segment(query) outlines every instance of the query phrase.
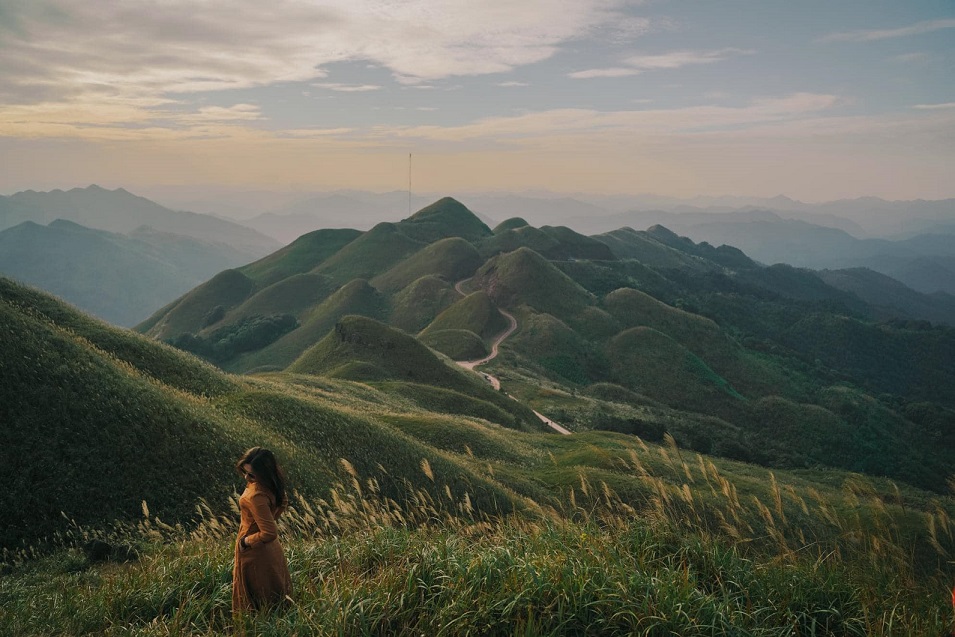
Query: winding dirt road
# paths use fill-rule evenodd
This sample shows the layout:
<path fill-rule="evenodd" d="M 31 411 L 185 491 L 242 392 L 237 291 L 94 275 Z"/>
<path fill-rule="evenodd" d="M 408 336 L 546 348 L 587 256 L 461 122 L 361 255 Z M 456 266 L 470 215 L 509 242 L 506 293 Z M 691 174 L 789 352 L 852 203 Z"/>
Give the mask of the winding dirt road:
<path fill-rule="evenodd" d="M 514 316 L 505 310 L 498 308 L 499 312 L 508 319 L 510 325 L 505 331 L 495 338 L 489 355 L 481 359 L 470 361 L 454 361 L 460 366 L 474 372 L 475 367 L 485 364 L 497 357 L 500 344 L 516 330 L 518 325 Z M 564 435 L 569 435 L 572 433 L 535 410 L 532 410 L 542 422 L 554 430 Z M 483 376 L 496 390 L 500 390 L 501 386 L 499 379 L 492 375 L 482 372 L 476 372 Z M 461 286 L 470 279 L 466 279 L 455 283 L 455 290 L 463 296 L 468 296 Z"/>

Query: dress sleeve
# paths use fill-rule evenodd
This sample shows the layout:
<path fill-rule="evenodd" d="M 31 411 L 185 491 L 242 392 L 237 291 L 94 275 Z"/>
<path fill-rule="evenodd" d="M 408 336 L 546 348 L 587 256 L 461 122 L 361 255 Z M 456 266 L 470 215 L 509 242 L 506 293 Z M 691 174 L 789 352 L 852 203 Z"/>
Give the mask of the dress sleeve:
<path fill-rule="evenodd" d="M 274 541 L 277 537 L 277 527 L 270 506 L 270 501 L 267 495 L 260 493 L 255 493 L 251 499 L 251 509 L 254 520 L 259 530 L 257 533 L 245 536 L 245 544 L 250 547 L 262 543 L 266 543 Z"/>

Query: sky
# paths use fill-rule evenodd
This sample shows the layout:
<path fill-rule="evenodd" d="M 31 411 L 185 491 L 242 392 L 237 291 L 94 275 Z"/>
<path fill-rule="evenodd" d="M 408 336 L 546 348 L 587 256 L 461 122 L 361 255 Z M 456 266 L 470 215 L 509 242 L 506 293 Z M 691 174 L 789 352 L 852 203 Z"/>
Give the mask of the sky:
<path fill-rule="evenodd" d="M 407 190 L 410 158 L 412 189 L 430 192 L 519 192 L 539 190 L 617 194 L 788 196 L 810 202 L 872 195 L 890 199 L 955 198 L 955 2 L 922 0 L 645 0 L 147 0 L 0 0 L 0 192 L 81 186 L 128 187 L 208 185 L 243 188 Z"/>

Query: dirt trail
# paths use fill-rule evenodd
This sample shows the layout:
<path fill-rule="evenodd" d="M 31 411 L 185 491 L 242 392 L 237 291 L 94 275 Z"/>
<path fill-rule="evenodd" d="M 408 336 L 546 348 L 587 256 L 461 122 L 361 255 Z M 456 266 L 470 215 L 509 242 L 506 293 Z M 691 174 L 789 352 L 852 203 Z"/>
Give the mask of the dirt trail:
<path fill-rule="evenodd" d="M 497 308 L 508 320 L 510 324 L 507 330 L 498 336 L 492 344 L 491 353 L 487 356 L 481 359 L 470 361 L 454 361 L 461 367 L 474 371 L 475 367 L 485 364 L 497 357 L 500 344 L 514 332 L 518 326 L 515 317 L 505 310 Z M 554 430 L 564 435 L 570 435 L 571 432 L 536 411 L 532 410 L 542 422 Z M 496 390 L 500 390 L 501 386 L 499 379 L 492 375 L 482 372 L 476 372 L 483 376 Z M 470 279 L 466 279 L 455 283 L 455 290 L 463 296 L 468 296 L 461 286 Z"/>

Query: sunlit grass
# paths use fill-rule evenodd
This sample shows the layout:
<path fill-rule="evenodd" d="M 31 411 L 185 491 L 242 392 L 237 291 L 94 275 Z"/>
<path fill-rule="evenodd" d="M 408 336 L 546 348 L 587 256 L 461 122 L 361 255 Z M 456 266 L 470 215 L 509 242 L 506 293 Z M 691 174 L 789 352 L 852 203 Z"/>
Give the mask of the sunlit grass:
<path fill-rule="evenodd" d="M 347 459 L 339 461 L 339 480 L 324 498 L 311 500 L 296 494 L 280 528 L 293 579 L 294 603 L 287 611 L 235 619 L 231 613 L 231 563 L 237 514 L 218 515 L 201 505 L 196 528 L 171 527 L 145 513 L 139 524 L 116 528 L 107 539 L 135 543 L 143 553 L 138 563 L 91 566 L 68 543 L 99 535 L 76 528 L 61 551 L 38 559 L 22 560 L 0 579 L 0 633 L 21 635 L 78 634 L 136 635 L 207 634 L 291 635 L 474 634 L 803 635 L 937 635 L 948 629 L 953 523 L 942 502 L 928 512 L 905 509 L 901 491 L 894 502 L 861 477 L 850 479 L 838 497 L 767 475 L 762 498 L 745 479 L 738 484 L 707 458 L 678 449 L 671 437 L 665 447 L 638 445 L 613 461 L 634 474 L 647 490 L 647 499 L 626 501 L 606 483 L 580 473 L 562 500 L 515 515 L 494 515 L 474 509 L 468 492 L 445 487 L 439 496 L 404 480 L 400 498 L 383 495 L 376 477 L 361 476 Z M 430 462 L 423 458 L 418 469 L 425 483 L 437 480 Z"/>

